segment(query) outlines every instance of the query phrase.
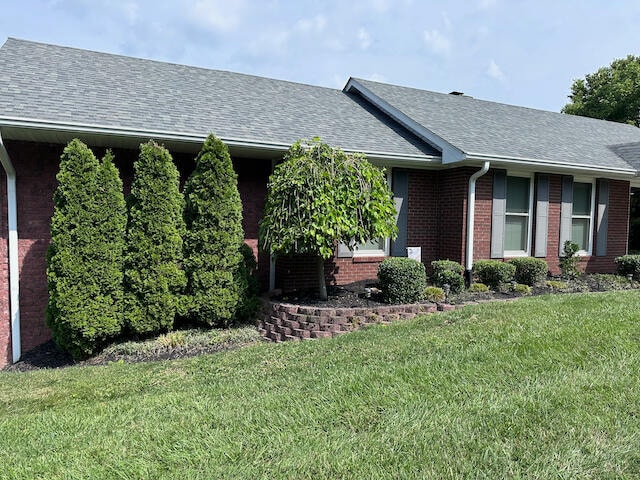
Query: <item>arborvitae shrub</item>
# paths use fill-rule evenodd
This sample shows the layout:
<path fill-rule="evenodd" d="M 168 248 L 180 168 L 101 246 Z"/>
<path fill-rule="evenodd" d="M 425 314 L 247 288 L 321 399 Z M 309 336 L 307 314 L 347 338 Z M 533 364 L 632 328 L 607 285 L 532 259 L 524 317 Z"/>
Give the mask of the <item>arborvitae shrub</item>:
<path fill-rule="evenodd" d="M 494 290 L 500 290 L 505 284 L 513 279 L 516 269 L 514 265 L 497 260 L 479 260 L 474 263 L 473 268 L 474 273 L 480 281 Z"/>
<path fill-rule="evenodd" d="M 181 268 L 184 227 L 183 213 L 184 201 L 179 189 L 179 174 L 170 154 L 164 147 L 151 141 L 140 146 L 140 154 L 134 165 L 134 177 L 128 203 L 129 211 L 126 240 L 125 273 L 125 318 L 128 327 L 132 333 L 145 334 L 169 330 L 173 327 L 178 301 L 186 283 L 184 272 Z"/>
<path fill-rule="evenodd" d="M 624 255 L 616 258 L 615 261 L 617 265 L 617 274 L 625 276 L 631 274 L 635 280 L 640 280 L 640 255 Z"/>
<path fill-rule="evenodd" d="M 80 140 L 72 140 L 65 149 L 57 176 L 58 185 L 54 195 L 54 212 L 51 224 L 51 241 L 47 256 L 48 299 L 47 312 L 47 323 L 52 330 L 55 342 L 76 357 L 83 357 L 92 354 L 107 340 L 120 332 L 122 325 L 122 260 L 126 215 L 121 181 L 108 153 L 101 165 L 91 151 Z"/>
<path fill-rule="evenodd" d="M 530 286 L 534 286 L 540 284 L 546 279 L 548 272 L 548 265 L 546 261 L 542 259 L 531 257 L 520 257 L 509 260 L 508 262 L 516 267 L 514 278 L 517 283 L 519 283 Z"/>
<path fill-rule="evenodd" d="M 240 298 L 247 293 L 248 278 L 239 273 L 243 266 L 243 257 L 240 251 L 244 236 L 242 226 L 242 205 L 237 186 L 237 178 L 226 145 L 213 135 L 209 135 L 196 159 L 196 167 L 186 182 L 184 190 L 186 205 L 184 216 L 187 230 L 184 248 L 185 256 L 184 263 L 188 281 L 186 300 L 187 315 L 194 320 L 208 325 L 225 326 L 236 316 L 238 306 L 244 301 Z"/>
<path fill-rule="evenodd" d="M 409 258 L 399 257 L 386 258 L 381 262 L 378 268 L 378 277 L 382 292 L 383 300 L 388 303 L 413 303 L 422 299 L 426 285 L 426 275 L 424 265 L 420 262 Z"/>
<path fill-rule="evenodd" d="M 462 274 L 465 268 L 460 263 L 449 260 L 437 260 L 431 262 L 432 272 L 430 279 L 433 284 L 442 288 L 445 284 L 449 284 L 451 293 L 460 293 L 464 288 L 464 278 Z"/>

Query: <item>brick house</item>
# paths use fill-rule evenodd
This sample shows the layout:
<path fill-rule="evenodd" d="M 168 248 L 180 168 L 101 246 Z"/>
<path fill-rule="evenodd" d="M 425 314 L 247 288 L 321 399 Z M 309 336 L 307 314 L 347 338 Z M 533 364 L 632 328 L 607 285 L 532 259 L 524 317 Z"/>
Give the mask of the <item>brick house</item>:
<path fill-rule="evenodd" d="M 341 245 L 326 266 L 327 281 L 340 284 L 375 277 L 378 264 L 385 256 L 405 256 L 407 247 L 420 247 L 423 263 L 446 258 L 458 261 L 470 269 L 474 260 L 528 255 L 544 258 L 557 273 L 560 248 L 567 238 L 581 245 L 582 267 L 589 272 L 613 272 L 615 257 L 626 253 L 630 186 L 635 186 L 640 156 L 640 130 L 632 126 L 477 100 L 463 95 L 437 93 L 350 78 L 343 91 L 221 71 L 217 71 L 10 39 L 0 49 L 0 155 L 4 178 L 0 185 L 0 356 L 0 367 L 51 337 L 45 322 L 46 295 L 45 259 L 59 158 L 66 143 L 77 136 L 101 156 L 106 148 L 112 148 L 127 190 L 140 143 L 152 138 L 169 148 L 184 179 L 189 174 L 204 139 L 212 131 L 228 145 L 238 176 L 244 211 L 245 240 L 256 252 L 263 287 L 304 288 L 313 283 L 313 270 L 303 258 L 283 258 L 274 263 L 257 249 L 258 222 L 262 215 L 267 180 L 273 166 L 295 140 L 316 136 L 349 152 L 364 152 L 372 162 L 386 168 L 398 209 L 399 236 L 394 242 L 380 238 L 350 250 Z"/>

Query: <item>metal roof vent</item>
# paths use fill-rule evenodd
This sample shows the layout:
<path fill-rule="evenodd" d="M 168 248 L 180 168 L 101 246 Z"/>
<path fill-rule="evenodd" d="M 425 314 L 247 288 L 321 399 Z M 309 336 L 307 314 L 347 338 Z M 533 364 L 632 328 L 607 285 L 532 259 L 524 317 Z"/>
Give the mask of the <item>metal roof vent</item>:
<path fill-rule="evenodd" d="M 456 96 L 465 96 L 464 93 L 465 92 L 453 91 L 452 91 L 448 94 Z"/>

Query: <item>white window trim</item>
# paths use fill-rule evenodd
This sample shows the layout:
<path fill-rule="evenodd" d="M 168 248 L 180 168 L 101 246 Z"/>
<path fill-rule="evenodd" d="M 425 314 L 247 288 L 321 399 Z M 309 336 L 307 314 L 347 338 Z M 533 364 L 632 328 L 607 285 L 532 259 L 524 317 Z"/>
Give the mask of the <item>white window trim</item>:
<path fill-rule="evenodd" d="M 571 217 L 572 224 L 574 218 L 589 218 L 588 250 L 579 250 L 576 253 L 577 256 L 591 256 L 593 251 L 594 216 L 595 208 L 595 193 L 596 183 L 595 178 L 574 177 L 573 184 L 578 183 L 584 183 L 591 184 L 591 192 L 590 215 L 573 215 L 573 210 Z M 572 200 L 572 210 L 573 208 L 573 198 Z"/>
<path fill-rule="evenodd" d="M 519 213 L 509 213 L 506 209 L 506 201 L 505 204 L 505 211 L 504 215 L 505 223 L 508 216 L 528 216 L 527 231 L 526 250 L 503 250 L 503 254 L 504 258 L 521 257 L 525 257 L 530 256 L 532 241 L 533 214 L 534 186 L 534 177 L 530 174 L 525 174 L 507 171 L 507 177 L 517 177 L 529 179 L 529 206 L 527 214 Z M 503 238 L 503 242 L 507 238 Z M 505 229 L 505 235 L 506 233 L 506 227 Z"/>
<path fill-rule="evenodd" d="M 353 248 L 353 257 L 384 257 L 389 256 L 390 252 L 390 238 L 384 238 L 384 249 L 362 250 L 358 249 L 358 245 L 356 243 Z M 386 176 L 387 184 L 391 187 L 392 178 L 391 169 L 390 167 L 382 167 L 387 169 L 385 170 Z"/>

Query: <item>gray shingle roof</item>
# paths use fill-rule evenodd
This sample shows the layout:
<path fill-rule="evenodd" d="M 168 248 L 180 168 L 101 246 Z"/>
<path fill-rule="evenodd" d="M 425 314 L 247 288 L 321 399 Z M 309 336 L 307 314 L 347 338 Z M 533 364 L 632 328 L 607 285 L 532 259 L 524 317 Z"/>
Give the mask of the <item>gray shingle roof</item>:
<path fill-rule="evenodd" d="M 352 79 L 372 93 L 440 137 L 467 154 L 477 154 L 510 159 L 526 159 L 563 165 L 577 165 L 589 167 L 630 169 L 640 167 L 640 161 L 631 162 L 630 151 L 638 152 L 637 148 L 625 148 L 620 145 L 640 142 L 640 129 L 629 125 L 479 100 L 470 97 L 445 94 L 357 79 Z M 627 154 L 619 155 L 623 151 Z"/>
<path fill-rule="evenodd" d="M 438 154 L 435 150 L 369 105 L 363 108 L 361 98 L 337 90 L 223 71 L 218 71 L 19 40 L 9 38 L 0 50 L 0 125 L 7 117 L 55 122 L 202 135 L 212 132 L 223 139 L 230 138 L 257 142 L 290 144 L 299 139 L 319 136 L 328 143 L 351 150 L 406 156 Z"/>

